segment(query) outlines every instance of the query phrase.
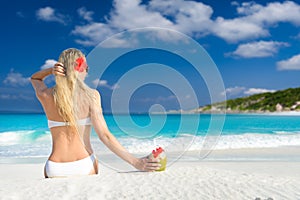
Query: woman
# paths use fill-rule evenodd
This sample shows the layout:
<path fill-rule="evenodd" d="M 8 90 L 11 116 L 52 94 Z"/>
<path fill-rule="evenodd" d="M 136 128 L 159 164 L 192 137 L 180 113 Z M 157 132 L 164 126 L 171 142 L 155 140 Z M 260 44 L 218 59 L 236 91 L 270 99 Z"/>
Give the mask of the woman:
<path fill-rule="evenodd" d="M 139 170 L 144 171 L 152 171 L 157 170 L 160 166 L 158 160 L 146 158 L 137 158 L 130 154 L 116 139 L 109 131 L 102 113 L 99 91 L 90 88 L 83 82 L 88 72 L 88 68 L 85 57 L 82 52 L 74 48 L 70 48 L 62 52 L 57 63 L 51 68 L 45 69 L 35 73 L 31 77 L 31 81 L 37 97 L 41 104 L 48 119 L 48 125 L 50 129 L 52 137 L 52 151 L 45 165 L 44 172 L 46 178 L 51 177 L 61 177 L 77 175 L 98 174 L 98 163 L 93 153 L 90 141 L 91 126 L 92 126 L 102 142 L 113 152 L 121 158 Z M 55 75 L 56 84 L 53 88 L 49 88 L 44 84 L 43 79 L 51 74 Z"/>

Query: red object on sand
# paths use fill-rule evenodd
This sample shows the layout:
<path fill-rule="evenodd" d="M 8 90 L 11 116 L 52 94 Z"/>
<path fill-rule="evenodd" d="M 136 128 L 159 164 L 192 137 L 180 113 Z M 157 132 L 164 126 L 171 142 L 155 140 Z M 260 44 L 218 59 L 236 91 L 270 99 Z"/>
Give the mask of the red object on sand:
<path fill-rule="evenodd" d="M 157 150 L 153 150 L 152 153 L 154 158 L 157 158 L 161 152 L 162 153 L 164 150 L 160 147 L 158 148 L 155 149 Z"/>

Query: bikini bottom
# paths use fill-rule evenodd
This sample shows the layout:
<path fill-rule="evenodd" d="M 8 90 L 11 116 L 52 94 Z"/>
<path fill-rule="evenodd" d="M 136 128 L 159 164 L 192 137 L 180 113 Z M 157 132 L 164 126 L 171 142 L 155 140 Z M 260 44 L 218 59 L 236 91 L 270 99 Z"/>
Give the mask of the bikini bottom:
<path fill-rule="evenodd" d="M 74 176 L 85 175 L 89 175 L 94 168 L 94 163 L 96 159 L 96 158 L 93 153 L 91 155 L 83 159 L 71 162 L 55 162 L 48 160 L 47 161 L 45 165 L 45 170 L 47 177 L 51 178 L 54 177 L 63 177 Z"/>

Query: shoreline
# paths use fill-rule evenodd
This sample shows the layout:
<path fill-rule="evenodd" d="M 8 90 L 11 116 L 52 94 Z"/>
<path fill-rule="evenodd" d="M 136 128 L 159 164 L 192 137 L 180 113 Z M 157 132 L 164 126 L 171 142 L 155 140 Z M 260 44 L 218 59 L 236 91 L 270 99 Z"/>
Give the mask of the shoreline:
<path fill-rule="evenodd" d="M 177 162 L 177 160 L 180 162 L 225 162 L 248 162 L 246 161 L 255 162 L 271 162 L 275 161 L 282 162 L 300 162 L 300 146 L 279 146 L 281 147 L 257 148 L 243 148 L 221 149 L 215 149 L 207 151 L 203 150 L 189 150 L 177 152 L 167 152 L 168 157 L 170 162 Z M 14 157 L 0 158 L 0 164 L 38 164 L 45 163 L 48 158 L 49 157 L 44 156 L 40 157 Z M 120 160 L 118 157 L 109 151 L 104 151 L 101 153 L 94 152 L 99 160 L 103 159 L 104 161 L 113 162 Z M 132 153 L 137 157 L 141 157 L 146 156 L 146 153 Z"/>

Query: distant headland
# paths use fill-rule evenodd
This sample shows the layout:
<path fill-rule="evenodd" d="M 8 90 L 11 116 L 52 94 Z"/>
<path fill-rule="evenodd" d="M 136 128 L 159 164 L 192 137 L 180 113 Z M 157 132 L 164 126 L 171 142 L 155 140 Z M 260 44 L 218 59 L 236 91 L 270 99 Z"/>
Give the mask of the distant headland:
<path fill-rule="evenodd" d="M 273 92 L 268 92 L 264 93 L 256 94 L 250 96 L 238 98 L 203 106 L 195 109 L 185 111 L 183 110 L 173 110 L 166 112 L 169 114 L 176 114 L 180 113 L 182 114 L 211 113 L 279 113 L 300 112 L 300 87 L 298 88 L 289 88 L 284 90 L 280 90 Z"/>

